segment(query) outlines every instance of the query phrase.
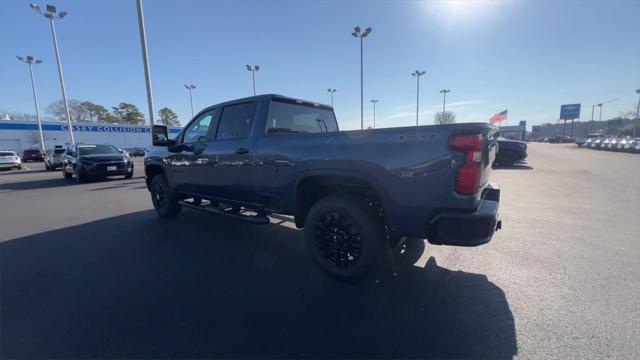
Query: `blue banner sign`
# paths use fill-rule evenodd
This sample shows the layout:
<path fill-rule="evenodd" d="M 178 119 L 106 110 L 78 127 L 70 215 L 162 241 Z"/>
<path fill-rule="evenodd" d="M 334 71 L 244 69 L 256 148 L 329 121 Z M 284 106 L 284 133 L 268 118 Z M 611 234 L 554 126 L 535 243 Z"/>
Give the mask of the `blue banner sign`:
<path fill-rule="evenodd" d="M 581 104 L 564 104 L 566 105 L 561 105 L 560 118 L 560 119 L 564 120 L 568 120 L 577 119 L 580 117 L 580 112 Z"/>
<path fill-rule="evenodd" d="M 73 131 L 84 132 L 96 132 L 119 133 L 150 133 L 150 128 L 146 126 L 128 126 L 105 124 L 72 124 Z M 32 130 L 37 131 L 38 129 L 37 123 L 18 123 L 4 122 L 0 121 L 0 130 L 6 129 L 7 130 Z M 67 131 L 69 127 L 65 124 L 52 124 L 42 124 L 43 131 Z M 169 128 L 169 133 L 176 133 L 180 132 L 181 128 Z"/>

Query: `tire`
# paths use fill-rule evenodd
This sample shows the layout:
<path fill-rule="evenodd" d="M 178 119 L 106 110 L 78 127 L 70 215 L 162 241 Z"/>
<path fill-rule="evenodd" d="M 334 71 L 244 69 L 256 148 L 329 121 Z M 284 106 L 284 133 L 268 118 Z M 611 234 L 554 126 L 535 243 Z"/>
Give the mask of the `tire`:
<path fill-rule="evenodd" d="M 182 208 L 178 203 L 178 199 L 175 193 L 168 183 L 167 178 L 163 175 L 156 175 L 151 179 L 150 191 L 153 205 L 158 215 L 163 218 L 171 218 L 176 216 L 180 212 Z"/>
<path fill-rule="evenodd" d="M 131 166 L 131 171 L 128 171 L 124 176 L 125 179 L 131 179 L 133 177 L 134 171 L 133 166 Z"/>
<path fill-rule="evenodd" d="M 45 169 L 46 171 L 50 171 L 52 170 L 48 163 L 46 161 L 45 164 Z"/>
<path fill-rule="evenodd" d="M 74 174 L 73 174 L 77 183 L 81 183 L 85 182 L 86 178 L 85 175 L 84 175 L 77 170 L 77 167 L 74 166 Z"/>
<path fill-rule="evenodd" d="M 374 211 L 361 199 L 354 197 L 345 197 L 331 196 L 322 199 L 312 206 L 305 221 L 305 237 L 309 253 L 319 267 L 331 276 L 344 281 L 353 282 L 361 279 L 371 271 L 383 247 L 385 236 L 384 229 Z M 337 244 L 336 237 L 343 243 Z"/>
<path fill-rule="evenodd" d="M 62 172 L 64 179 L 69 180 L 72 178 L 73 174 L 70 174 L 65 171 L 65 166 L 63 163 L 62 168 Z"/>
<path fill-rule="evenodd" d="M 498 166 L 506 167 L 510 167 L 514 166 L 516 162 L 515 157 L 515 155 L 510 152 L 507 153 L 499 157 L 496 157 L 495 164 L 496 162 Z"/>

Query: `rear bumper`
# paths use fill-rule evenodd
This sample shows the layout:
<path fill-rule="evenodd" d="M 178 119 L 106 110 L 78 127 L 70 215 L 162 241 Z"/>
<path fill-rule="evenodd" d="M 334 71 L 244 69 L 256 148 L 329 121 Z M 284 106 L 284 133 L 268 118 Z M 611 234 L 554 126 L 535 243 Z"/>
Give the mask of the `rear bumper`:
<path fill-rule="evenodd" d="M 469 247 L 481 245 L 489 242 L 495 232 L 501 228 L 501 221 L 499 218 L 499 213 L 500 189 L 486 188 L 476 210 L 472 213 L 442 213 L 433 218 L 429 225 L 430 226 L 428 240 L 431 244 L 440 245 L 465 246 Z"/>
<path fill-rule="evenodd" d="M 21 163 L 0 163 L 0 169 L 5 169 L 16 168 L 21 166 Z"/>

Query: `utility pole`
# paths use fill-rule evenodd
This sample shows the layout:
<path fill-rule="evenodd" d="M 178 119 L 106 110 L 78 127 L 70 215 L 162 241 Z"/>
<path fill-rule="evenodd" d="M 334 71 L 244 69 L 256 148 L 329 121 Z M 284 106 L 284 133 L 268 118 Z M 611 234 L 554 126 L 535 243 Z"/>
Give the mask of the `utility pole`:
<path fill-rule="evenodd" d="M 150 119 L 150 126 L 153 127 L 154 123 L 154 112 L 151 77 L 149 65 L 145 26 L 142 0 L 137 0 L 137 9 L 139 29 L 142 52 L 147 94 L 148 108 Z"/>
<path fill-rule="evenodd" d="M 443 117 L 445 112 L 446 106 L 446 94 L 452 90 L 447 89 L 443 89 L 439 92 L 443 94 Z"/>
<path fill-rule="evenodd" d="M 68 130 L 71 143 L 75 145 L 75 140 L 72 125 L 66 90 L 60 56 L 54 21 L 56 19 L 62 19 L 69 13 L 65 12 L 57 13 L 56 7 L 51 5 L 46 5 L 46 12 L 42 14 L 39 4 L 33 3 L 29 5 L 36 13 L 44 15 L 50 22 L 57 64 L 58 73 L 62 92 L 63 100 L 65 107 Z"/>
<path fill-rule="evenodd" d="M 376 103 L 380 101 L 376 99 L 371 99 L 370 101 L 373 105 L 373 127 L 375 130 L 376 126 Z"/>
<path fill-rule="evenodd" d="M 419 126 L 419 93 L 420 83 L 419 81 L 421 76 L 425 75 L 427 71 L 415 70 L 416 71 L 410 74 L 417 78 L 417 93 L 416 112 L 416 126 Z"/>
<path fill-rule="evenodd" d="M 334 105 L 334 94 L 336 91 L 336 89 L 329 88 L 328 90 L 327 88 L 327 92 L 330 93 L 331 101 L 331 107 L 335 106 Z"/>
<path fill-rule="evenodd" d="M 633 137 L 636 138 L 638 123 L 640 116 L 640 99 L 639 97 L 638 105 L 636 111 L 636 117 L 634 126 L 633 131 Z M 640 94 L 640 89 L 635 90 L 636 94 Z"/>
<path fill-rule="evenodd" d="M 251 65 L 247 64 L 246 67 L 248 71 L 252 72 L 253 86 L 253 95 L 256 96 L 255 77 L 255 72 L 257 72 L 260 68 L 260 66 L 259 65 L 255 65 L 252 67 Z"/>
<path fill-rule="evenodd" d="M 193 104 L 192 97 L 192 89 L 193 91 L 196 87 L 195 85 L 191 84 L 190 85 L 184 84 L 185 88 L 188 90 L 190 99 L 191 113 L 193 119 L 194 115 Z"/>
<path fill-rule="evenodd" d="M 21 56 L 17 56 L 18 60 L 27 64 L 28 64 L 29 68 L 33 94 L 35 107 L 38 126 L 41 150 L 43 153 L 46 152 L 46 147 L 44 139 L 42 127 L 41 120 L 39 112 L 39 104 L 36 89 L 33 72 L 33 64 L 39 64 L 43 61 L 39 60 L 34 60 L 33 56 L 26 56 L 26 59 Z"/>
<path fill-rule="evenodd" d="M 363 39 L 367 37 L 372 31 L 372 27 L 367 27 L 364 32 L 361 32 L 361 28 L 357 25 L 351 35 L 356 38 L 360 38 L 360 65 L 361 95 L 361 131 L 364 127 L 363 112 Z"/>

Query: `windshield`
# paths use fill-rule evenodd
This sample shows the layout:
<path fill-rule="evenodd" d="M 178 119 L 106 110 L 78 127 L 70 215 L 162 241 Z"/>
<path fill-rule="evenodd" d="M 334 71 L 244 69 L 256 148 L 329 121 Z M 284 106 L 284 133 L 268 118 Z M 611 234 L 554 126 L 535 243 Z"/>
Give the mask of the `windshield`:
<path fill-rule="evenodd" d="M 119 149 L 112 145 L 84 145 L 82 146 L 78 146 L 79 155 L 84 156 L 89 155 L 110 154 L 120 154 Z"/>
<path fill-rule="evenodd" d="M 55 154 L 62 154 L 66 151 L 63 149 L 56 149 L 52 152 Z"/>

